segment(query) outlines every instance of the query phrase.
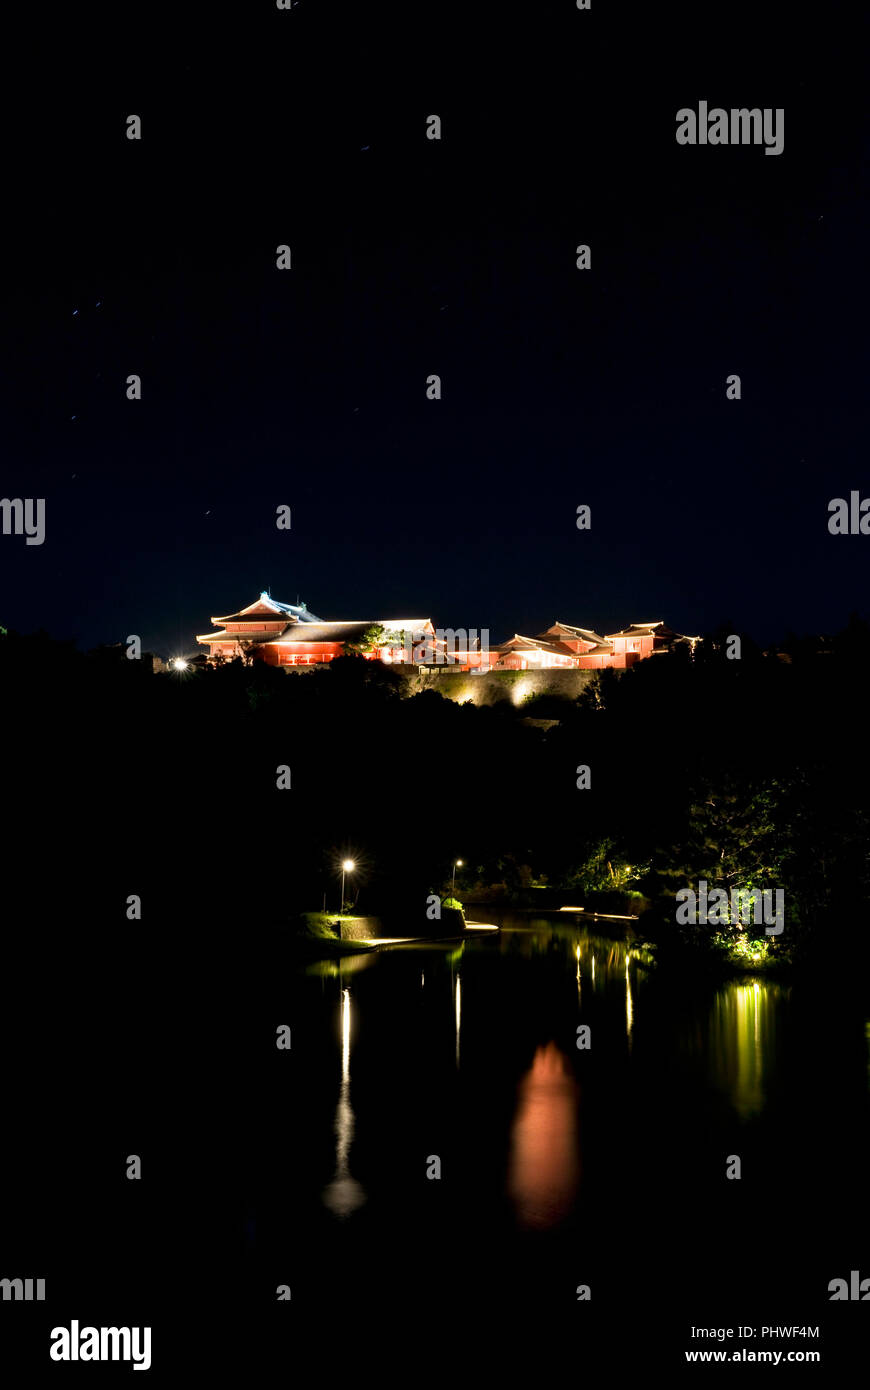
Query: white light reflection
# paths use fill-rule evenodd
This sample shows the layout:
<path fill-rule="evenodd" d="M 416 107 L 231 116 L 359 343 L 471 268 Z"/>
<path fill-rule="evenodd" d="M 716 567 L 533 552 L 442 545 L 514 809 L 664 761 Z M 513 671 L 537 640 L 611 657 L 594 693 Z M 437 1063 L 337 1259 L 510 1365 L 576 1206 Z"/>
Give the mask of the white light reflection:
<path fill-rule="evenodd" d="M 461 984 L 460 975 L 457 973 L 455 984 L 455 1055 L 457 1068 L 460 1064 L 460 1039 L 461 1017 Z"/>
<path fill-rule="evenodd" d="M 342 1086 L 349 1086 L 350 1036 L 350 990 L 346 987 L 343 991 L 342 1018 Z"/>
<path fill-rule="evenodd" d="M 337 1216 L 345 1218 L 365 1202 L 366 1196 L 361 1186 L 350 1174 L 348 1159 L 355 1128 L 354 1115 L 350 1102 L 350 1041 L 351 1019 L 350 990 L 346 988 L 342 992 L 341 1031 L 342 1052 L 341 1065 L 341 1083 L 334 1125 L 334 1132 L 336 1136 L 336 1170 L 334 1179 L 323 1192 L 323 1203 Z"/>

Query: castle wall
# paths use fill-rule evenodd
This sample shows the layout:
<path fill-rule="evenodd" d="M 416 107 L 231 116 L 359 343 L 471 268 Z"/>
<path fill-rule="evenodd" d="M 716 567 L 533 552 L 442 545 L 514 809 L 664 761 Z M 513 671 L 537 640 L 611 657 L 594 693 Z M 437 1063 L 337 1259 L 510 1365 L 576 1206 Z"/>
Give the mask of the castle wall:
<path fill-rule="evenodd" d="M 430 668 L 416 671 L 401 666 L 402 673 L 406 678 L 408 695 L 430 688 L 458 703 L 469 701 L 477 705 L 492 705 L 506 700 L 520 706 L 529 696 L 547 693 L 575 699 L 597 675 L 594 670 L 572 669 L 553 669 L 517 671 L 494 671 L 483 674 L 454 672 Z"/>

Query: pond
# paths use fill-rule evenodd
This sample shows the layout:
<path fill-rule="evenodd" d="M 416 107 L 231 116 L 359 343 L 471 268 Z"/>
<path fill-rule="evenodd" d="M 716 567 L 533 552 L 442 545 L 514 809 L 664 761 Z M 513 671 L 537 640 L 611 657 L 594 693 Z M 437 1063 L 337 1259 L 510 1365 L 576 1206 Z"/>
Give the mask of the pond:
<path fill-rule="evenodd" d="M 667 979 L 636 946 L 599 936 L 572 918 L 504 914 L 500 931 L 446 944 L 421 943 L 291 967 L 275 989 L 276 1020 L 292 1025 L 292 1050 L 275 1056 L 261 1090 L 245 1168 L 245 1269 L 252 1290 L 287 1283 L 298 1303 L 376 1298 L 379 1305 L 416 1303 L 447 1311 L 460 1295 L 501 1305 L 520 1299 L 575 1308 L 586 1285 L 597 1308 L 680 1309 L 681 1324 L 715 1317 L 787 1310 L 789 1323 L 820 1320 L 830 1279 L 848 1272 L 867 1249 L 864 1186 L 868 1154 L 867 1002 L 826 979 L 788 983 L 742 978 L 717 986 Z"/>

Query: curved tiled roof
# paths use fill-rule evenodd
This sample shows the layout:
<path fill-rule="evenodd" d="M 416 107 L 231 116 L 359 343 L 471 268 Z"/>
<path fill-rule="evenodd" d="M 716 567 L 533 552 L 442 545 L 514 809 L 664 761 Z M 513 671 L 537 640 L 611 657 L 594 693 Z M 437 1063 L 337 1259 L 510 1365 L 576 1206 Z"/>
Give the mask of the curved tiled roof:
<path fill-rule="evenodd" d="M 309 612 L 304 603 L 297 605 L 289 605 L 272 599 L 264 590 L 253 603 L 236 613 L 212 617 L 212 623 L 223 623 L 231 621 L 253 621 L 259 618 L 273 618 L 288 617 L 300 623 L 316 623 L 321 621 L 317 616 Z"/>

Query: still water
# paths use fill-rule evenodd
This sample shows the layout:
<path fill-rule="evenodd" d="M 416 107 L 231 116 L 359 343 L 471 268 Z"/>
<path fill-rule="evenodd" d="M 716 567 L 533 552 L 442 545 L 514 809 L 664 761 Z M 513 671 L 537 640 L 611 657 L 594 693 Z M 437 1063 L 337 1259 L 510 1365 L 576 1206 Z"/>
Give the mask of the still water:
<path fill-rule="evenodd" d="M 252 1286 L 292 1285 L 294 1301 L 315 1303 L 343 1289 L 352 1298 L 449 1306 L 459 1290 L 499 1302 L 518 1296 L 575 1305 L 579 1285 L 588 1284 L 597 1299 L 634 1307 L 696 1300 L 696 1316 L 738 1292 L 743 1306 L 787 1307 L 790 1321 L 821 1303 L 829 1280 L 867 1256 L 864 1190 L 868 1153 L 867 1009 L 853 991 L 844 999 L 830 980 L 783 984 L 746 978 L 715 987 L 667 980 L 636 947 L 594 935 L 571 919 L 503 915 L 500 931 L 455 943 L 415 945 L 289 967 L 275 1006 L 292 1026 L 292 1051 L 275 1058 L 253 1125 L 245 1175 L 246 1271 Z"/>

